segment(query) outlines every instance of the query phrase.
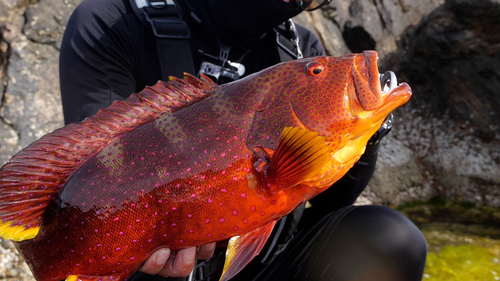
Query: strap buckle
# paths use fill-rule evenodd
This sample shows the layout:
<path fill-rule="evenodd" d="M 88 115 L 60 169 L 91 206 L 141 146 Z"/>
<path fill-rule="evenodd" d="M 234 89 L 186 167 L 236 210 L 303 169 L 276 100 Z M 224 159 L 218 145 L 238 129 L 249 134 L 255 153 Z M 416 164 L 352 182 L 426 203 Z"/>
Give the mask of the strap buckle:
<path fill-rule="evenodd" d="M 162 38 L 186 39 L 190 38 L 190 30 L 188 25 L 182 18 L 175 4 L 172 0 L 154 1 L 147 0 L 148 6 L 143 7 L 143 12 L 147 21 L 151 24 L 153 32 L 157 38 Z"/>
<path fill-rule="evenodd" d="M 159 9 L 161 9 L 168 5 L 174 5 L 176 4 L 172 1 L 174 0 L 145 0 L 147 5 L 152 8 Z"/>
<path fill-rule="evenodd" d="M 387 135 L 389 133 L 393 126 L 393 113 L 390 113 L 386 118 L 382 124 L 379 129 L 369 140 L 367 144 L 368 145 L 377 145 L 383 137 Z"/>

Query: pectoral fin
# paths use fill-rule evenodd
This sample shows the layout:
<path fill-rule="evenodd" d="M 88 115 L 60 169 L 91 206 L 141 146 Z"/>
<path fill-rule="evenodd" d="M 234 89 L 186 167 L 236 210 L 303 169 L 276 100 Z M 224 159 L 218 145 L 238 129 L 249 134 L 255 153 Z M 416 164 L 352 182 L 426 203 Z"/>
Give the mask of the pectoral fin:
<path fill-rule="evenodd" d="M 219 281 L 225 281 L 230 279 L 242 270 L 254 257 L 258 255 L 268 239 L 277 221 L 272 221 L 257 229 L 244 235 L 232 237 L 230 240 L 226 253 L 226 258 L 222 275 Z"/>
<path fill-rule="evenodd" d="M 319 174 L 331 159 L 332 155 L 331 150 L 327 144 L 324 137 L 320 136 L 315 132 L 295 127 L 286 127 L 281 134 L 276 148 L 270 162 L 263 167 L 263 179 L 266 189 L 272 193 L 276 192 L 283 189 L 297 185 Z"/>

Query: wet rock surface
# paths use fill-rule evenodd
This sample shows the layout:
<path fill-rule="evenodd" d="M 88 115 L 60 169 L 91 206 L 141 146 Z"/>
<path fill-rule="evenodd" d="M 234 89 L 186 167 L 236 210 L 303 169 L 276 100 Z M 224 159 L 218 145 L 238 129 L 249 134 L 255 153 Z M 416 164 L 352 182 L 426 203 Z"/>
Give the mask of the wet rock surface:
<path fill-rule="evenodd" d="M 401 79 L 409 82 L 414 92 L 414 97 L 405 108 L 398 111 L 400 122 L 396 122 L 395 136 L 414 152 L 416 158 L 427 175 L 427 183 L 434 189 L 435 193 L 451 199 L 471 202 L 478 205 L 500 206 L 499 194 L 500 174 L 500 131 L 498 126 L 500 115 L 497 111 L 499 103 L 500 83 L 500 42 L 497 35 L 500 30 L 500 5 L 498 1 L 450 1 L 434 11 L 418 26 L 409 33 L 401 43 L 405 53 L 400 56 L 394 68 Z"/>
<path fill-rule="evenodd" d="M 22 259 L 13 245 L 10 241 L 5 241 L 0 238 L 0 280 L 11 281 L 34 281 L 35 279 L 33 278 L 28 266 Z"/>

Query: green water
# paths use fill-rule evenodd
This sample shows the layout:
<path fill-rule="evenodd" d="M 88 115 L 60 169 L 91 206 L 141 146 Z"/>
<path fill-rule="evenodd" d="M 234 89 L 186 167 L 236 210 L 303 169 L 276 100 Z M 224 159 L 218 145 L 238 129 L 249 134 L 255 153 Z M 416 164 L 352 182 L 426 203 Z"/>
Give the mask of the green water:
<path fill-rule="evenodd" d="M 491 239 L 486 237 L 456 233 L 444 230 L 423 230 L 424 234 L 428 240 L 429 248 L 429 253 L 427 259 L 424 280 L 441 281 L 441 280 L 452 281 L 467 281 L 500 280 L 500 240 Z"/>
<path fill-rule="evenodd" d="M 425 235 L 428 243 L 428 254 L 423 281 L 467 281 L 500 280 L 500 210 L 496 208 L 479 208 L 465 204 L 450 203 L 439 201 L 432 204 L 420 204 L 397 208 L 415 222 Z"/>

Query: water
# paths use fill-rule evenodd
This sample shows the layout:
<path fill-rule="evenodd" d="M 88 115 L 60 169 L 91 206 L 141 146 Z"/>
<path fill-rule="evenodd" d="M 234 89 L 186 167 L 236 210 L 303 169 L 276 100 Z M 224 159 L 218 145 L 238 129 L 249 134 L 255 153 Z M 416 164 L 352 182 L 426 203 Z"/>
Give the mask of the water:
<path fill-rule="evenodd" d="M 422 230 L 428 242 L 429 252 L 427 259 L 425 272 L 423 280 L 436 281 L 446 280 L 447 281 L 469 281 L 500 280 L 500 240 L 482 236 L 465 233 L 456 229 L 467 228 L 467 225 L 433 223 L 423 226 Z"/>
<path fill-rule="evenodd" d="M 428 201 L 412 203 L 397 208 L 414 222 L 422 231 L 427 239 L 428 247 L 428 254 L 423 281 L 467 281 L 500 280 L 500 208 L 478 207 L 468 203 L 453 203 L 438 198 L 434 198 Z"/>

